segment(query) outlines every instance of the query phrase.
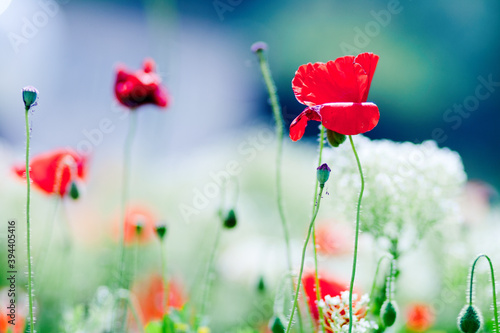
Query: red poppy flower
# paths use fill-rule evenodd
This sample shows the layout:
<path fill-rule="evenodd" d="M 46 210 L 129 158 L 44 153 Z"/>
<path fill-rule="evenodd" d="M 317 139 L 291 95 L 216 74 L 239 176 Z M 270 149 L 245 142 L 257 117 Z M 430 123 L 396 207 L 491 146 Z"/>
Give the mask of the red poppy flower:
<path fill-rule="evenodd" d="M 60 149 L 38 155 L 32 158 L 30 164 L 30 179 L 35 187 L 48 194 L 56 194 L 62 197 L 70 191 L 72 185 L 75 185 L 83 181 L 86 177 L 86 168 L 87 158 L 78 154 L 72 150 Z M 22 178 L 26 178 L 26 169 L 24 165 L 22 166 L 14 167 L 14 172 Z"/>
<path fill-rule="evenodd" d="M 356 56 L 345 56 L 326 63 L 305 64 L 299 67 L 292 82 L 293 91 L 298 101 L 303 104 L 309 106 L 290 124 L 290 138 L 294 141 L 300 140 L 304 133 L 308 120 L 320 121 L 328 129 L 344 135 L 354 135 L 369 131 L 377 125 L 379 118 L 379 110 L 375 104 L 366 102 L 372 79 L 375 71 L 379 56 L 372 53 L 363 53 Z"/>
<path fill-rule="evenodd" d="M 155 227 L 157 220 L 156 216 L 147 208 L 139 206 L 132 206 L 127 209 L 124 224 L 124 240 L 125 244 L 132 244 L 136 242 L 143 243 L 150 241 L 155 236 Z M 115 231 L 119 231 L 118 226 L 122 224 L 117 221 Z"/>
<path fill-rule="evenodd" d="M 18 302 L 16 305 L 15 314 L 15 318 L 10 317 L 8 306 L 10 305 L 10 299 L 8 296 L 8 291 L 7 286 L 0 291 L 0 333 L 5 333 L 9 332 L 14 333 L 22 333 L 25 331 L 26 321 L 25 304 L 24 300 L 25 294 L 18 295 Z M 10 321 L 14 319 L 14 326 Z"/>
<path fill-rule="evenodd" d="M 352 251 L 351 246 L 351 236 L 352 230 L 345 226 L 340 224 L 319 224 L 316 228 L 316 239 L 317 249 L 318 253 L 325 255 L 333 256 L 348 253 Z"/>
<path fill-rule="evenodd" d="M 8 317 L 7 314 L 2 312 L 4 310 L 0 311 L 0 333 L 5 333 L 9 332 L 16 333 L 22 333 L 24 332 L 25 324 L 25 319 L 21 317 L 16 313 L 15 324 L 13 327 L 9 322 L 12 318 Z M 7 330 L 10 329 L 10 331 Z"/>
<path fill-rule="evenodd" d="M 317 305 L 316 287 L 315 282 L 315 277 L 314 272 L 310 272 L 305 274 L 302 278 L 302 282 L 304 287 L 306 297 L 312 317 L 314 318 L 316 323 L 319 319 L 319 315 Z M 335 280 L 330 277 L 327 277 L 320 273 L 319 283 L 321 292 L 321 300 L 327 295 L 334 297 L 339 295 L 343 291 L 349 290 L 349 284 Z"/>
<path fill-rule="evenodd" d="M 123 105 L 129 108 L 135 108 L 147 104 L 153 104 L 160 107 L 165 107 L 168 105 L 169 99 L 167 92 L 160 84 L 161 81 L 159 77 L 155 72 L 155 62 L 151 59 L 146 59 L 143 65 L 143 69 L 139 70 L 134 73 L 132 73 L 122 66 L 117 69 L 116 80 L 114 89 L 117 100 Z"/>
<path fill-rule="evenodd" d="M 163 315 L 168 312 L 169 308 L 181 309 L 186 302 L 185 296 L 182 292 L 181 287 L 177 282 L 170 280 L 168 287 L 168 304 L 165 304 L 165 291 L 163 278 L 157 274 L 153 274 L 144 279 L 139 280 L 135 283 L 132 289 L 137 298 L 143 317 L 143 322 L 147 323 L 151 321 L 162 319 Z"/>
<path fill-rule="evenodd" d="M 407 326 L 410 330 L 418 332 L 425 332 L 434 324 L 435 318 L 434 312 L 430 305 L 424 304 L 411 304 L 407 311 Z"/>

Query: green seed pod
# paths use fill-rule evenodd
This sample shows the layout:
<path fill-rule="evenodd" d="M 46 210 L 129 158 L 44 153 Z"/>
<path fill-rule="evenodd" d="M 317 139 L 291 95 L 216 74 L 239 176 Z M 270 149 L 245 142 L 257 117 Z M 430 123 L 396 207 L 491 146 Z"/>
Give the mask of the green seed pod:
<path fill-rule="evenodd" d="M 328 141 L 332 147 L 337 147 L 341 145 L 346 139 L 346 135 L 341 134 L 331 130 L 327 129 L 326 132 Z"/>
<path fill-rule="evenodd" d="M 462 310 L 458 318 L 458 327 L 462 333 L 475 333 L 481 328 L 482 324 L 482 317 L 480 311 L 474 306 L 470 305 L 466 305 Z"/>
<path fill-rule="evenodd" d="M 381 317 L 385 327 L 389 327 L 391 326 L 395 323 L 397 316 L 397 307 L 395 303 L 396 302 L 386 300 L 382 305 L 381 310 Z"/>
<path fill-rule="evenodd" d="M 28 87 L 24 87 L 22 91 L 22 95 L 26 110 L 30 109 L 32 106 L 36 105 L 36 101 L 37 99 L 38 93 L 37 89 L 32 86 L 26 86 Z"/>
<path fill-rule="evenodd" d="M 279 317 L 275 316 L 270 320 L 270 328 L 272 332 L 273 333 L 283 333 L 285 332 L 285 328 Z"/>
<path fill-rule="evenodd" d="M 79 198 L 80 194 L 77 186 L 75 182 L 72 182 L 70 186 L 69 196 L 73 199 L 75 200 Z"/>
<path fill-rule="evenodd" d="M 225 220 L 224 218 L 223 226 L 228 229 L 230 229 L 234 228 L 237 224 L 237 220 L 234 209 L 231 209 L 227 214 Z"/>

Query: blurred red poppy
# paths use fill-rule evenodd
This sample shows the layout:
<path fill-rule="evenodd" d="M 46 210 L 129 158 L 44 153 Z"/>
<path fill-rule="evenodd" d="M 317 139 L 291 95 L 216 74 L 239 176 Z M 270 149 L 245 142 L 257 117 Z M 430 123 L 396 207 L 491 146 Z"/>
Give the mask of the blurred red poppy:
<path fill-rule="evenodd" d="M 379 56 L 372 53 L 363 53 L 356 56 L 345 56 L 326 63 L 309 63 L 299 67 L 292 82 L 293 91 L 298 101 L 303 104 L 309 106 L 290 124 L 290 138 L 294 141 L 300 140 L 304 133 L 308 120 L 320 121 L 328 129 L 344 135 L 353 135 L 362 133 L 372 130 L 377 124 L 380 116 L 378 108 L 375 104 L 366 102 L 374 73 L 378 62 Z"/>
<path fill-rule="evenodd" d="M 12 324 L 8 322 L 12 319 L 6 315 L 8 314 L 2 312 L 2 310 L 0 310 L 0 333 L 5 333 L 9 332 L 16 333 L 22 333 L 24 332 L 25 324 L 25 319 L 16 313 L 15 322 L 14 326 Z M 9 329 L 10 331 L 7 330 Z"/>
<path fill-rule="evenodd" d="M 305 274 L 302 278 L 302 282 L 304 287 L 306 297 L 312 317 L 314 318 L 316 323 L 319 319 L 319 315 L 317 305 L 316 287 L 315 282 L 315 277 L 314 272 L 310 272 Z M 319 278 L 319 282 L 322 300 L 326 295 L 330 295 L 332 297 L 338 296 L 343 291 L 349 290 L 349 284 L 336 280 L 321 273 Z"/>
<path fill-rule="evenodd" d="M 332 256 L 344 254 L 351 252 L 352 251 L 350 239 L 351 239 L 352 230 L 346 226 L 341 224 L 335 223 L 323 223 L 318 225 L 315 232 L 316 238 L 317 250 L 320 254 Z"/>
<path fill-rule="evenodd" d="M 71 150 L 60 149 L 34 156 L 31 160 L 30 165 L 30 178 L 34 186 L 47 194 L 56 194 L 63 197 L 70 192 L 72 186 L 76 186 L 85 180 L 86 176 L 86 170 L 87 158 Z M 15 173 L 22 178 L 26 179 L 26 167 L 22 165 L 13 168 Z"/>
<path fill-rule="evenodd" d="M 155 72 L 155 62 L 151 59 L 146 59 L 143 64 L 143 68 L 134 73 L 130 72 L 123 66 L 119 66 L 117 70 L 114 89 L 117 100 L 123 105 L 129 108 L 135 108 L 147 104 L 153 104 L 160 107 L 166 107 L 169 103 L 169 98 L 166 90 L 160 84 L 161 81 L 159 76 Z"/>
<path fill-rule="evenodd" d="M 157 221 L 157 218 L 151 210 L 145 207 L 139 206 L 129 206 L 126 210 L 124 225 L 124 242 L 128 245 L 136 243 L 134 242 L 144 243 L 150 241 L 155 235 L 155 226 Z M 117 235 L 121 223 L 117 220 L 115 224 L 115 229 Z"/>
<path fill-rule="evenodd" d="M 410 330 L 418 332 L 424 332 L 428 330 L 435 322 L 435 317 L 434 312 L 430 305 L 425 304 L 421 303 L 415 303 L 417 304 L 412 304 L 408 307 L 407 312 L 407 326 Z"/>
<path fill-rule="evenodd" d="M 177 282 L 170 280 L 168 286 L 168 304 L 165 304 L 165 291 L 163 278 L 157 274 L 153 274 L 145 278 L 137 281 L 132 288 L 133 293 L 136 295 L 142 314 L 144 323 L 162 319 L 163 315 L 167 313 L 170 308 L 181 309 L 186 302 L 186 299 L 181 289 L 181 287 Z"/>

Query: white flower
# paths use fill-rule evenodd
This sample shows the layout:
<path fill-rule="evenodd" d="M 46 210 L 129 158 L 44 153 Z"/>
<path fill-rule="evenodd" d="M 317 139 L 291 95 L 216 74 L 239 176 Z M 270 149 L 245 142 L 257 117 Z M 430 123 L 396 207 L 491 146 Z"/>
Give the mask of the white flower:
<path fill-rule="evenodd" d="M 411 247 L 434 225 L 441 222 L 460 221 L 458 197 L 466 178 L 461 159 L 457 153 L 445 148 L 439 148 L 434 141 L 426 141 L 420 144 L 415 144 L 408 142 L 398 143 L 387 140 L 378 140 L 372 141 L 365 137 L 358 135 L 354 139 L 364 173 L 365 185 L 361 212 L 362 230 L 371 234 L 378 239 L 407 241 L 407 247 Z M 332 179 L 329 183 L 331 193 L 335 193 L 334 208 L 348 220 L 354 220 L 355 206 L 360 191 L 360 179 L 353 152 L 349 144 L 344 144 L 338 148 L 325 150 L 325 160 L 332 169 Z"/>

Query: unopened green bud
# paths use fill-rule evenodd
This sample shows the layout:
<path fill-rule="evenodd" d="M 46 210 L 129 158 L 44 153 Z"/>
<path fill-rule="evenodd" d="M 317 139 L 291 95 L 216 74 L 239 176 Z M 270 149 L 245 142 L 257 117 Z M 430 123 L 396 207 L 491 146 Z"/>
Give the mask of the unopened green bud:
<path fill-rule="evenodd" d="M 69 195 L 71 198 L 75 200 L 78 199 L 80 195 L 77 184 L 74 182 L 72 182 L 70 186 Z"/>
<path fill-rule="evenodd" d="M 26 86 L 28 87 L 24 87 L 22 91 L 22 95 L 26 110 L 30 109 L 32 106 L 36 105 L 36 101 L 38 96 L 38 92 L 37 89 L 32 86 Z"/>
<path fill-rule="evenodd" d="M 337 147 L 341 144 L 346 140 L 346 135 L 341 134 L 331 130 L 327 129 L 326 132 L 328 141 L 332 147 Z"/>
<path fill-rule="evenodd" d="M 260 292 L 264 292 L 266 291 L 266 287 L 264 277 L 262 276 L 260 276 L 257 286 L 257 290 Z"/>
<path fill-rule="evenodd" d="M 317 179 L 321 187 L 323 187 L 326 182 L 329 178 L 329 177 L 331 170 L 325 162 L 324 164 L 323 164 L 317 168 Z"/>
<path fill-rule="evenodd" d="M 466 305 L 462 310 L 458 318 L 458 327 L 462 333 L 475 333 L 481 328 L 482 324 L 482 317 L 479 310 L 474 306 L 470 305 Z"/>
<path fill-rule="evenodd" d="M 237 224 L 237 220 L 234 209 L 231 209 L 227 214 L 224 220 L 223 224 L 225 228 L 230 229 L 234 228 Z"/>
<path fill-rule="evenodd" d="M 276 317 L 271 318 L 270 323 L 270 328 L 272 332 L 273 333 L 283 333 L 285 332 L 285 328 L 279 317 L 275 316 Z"/>
<path fill-rule="evenodd" d="M 392 301 L 387 300 L 382 304 L 381 311 L 381 317 L 385 327 L 389 327 L 393 325 L 395 323 L 397 316 L 397 308 L 396 303 Z"/>
<path fill-rule="evenodd" d="M 156 225 L 155 229 L 156 233 L 161 241 L 162 240 L 163 240 L 165 236 L 167 231 L 167 227 L 165 223 L 160 223 Z"/>

